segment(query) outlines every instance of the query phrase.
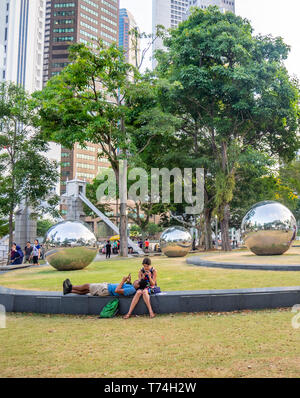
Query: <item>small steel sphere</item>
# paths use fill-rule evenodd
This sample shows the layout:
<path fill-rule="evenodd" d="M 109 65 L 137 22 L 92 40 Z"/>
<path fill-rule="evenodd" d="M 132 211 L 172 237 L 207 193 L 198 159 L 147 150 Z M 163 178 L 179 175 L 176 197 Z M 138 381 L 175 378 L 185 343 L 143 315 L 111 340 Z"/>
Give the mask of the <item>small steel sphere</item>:
<path fill-rule="evenodd" d="M 188 254 L 192 247 L 192 237 L 190 233 L 184 228 L 179 226 L 175 226 L 167 229 L 161 234 L 160 241 L 160 246 L 162 253 L 169 257 L 183 257 Z"/>
<path fill-rule="evenodd" d="M 93 232 L 90 231 L 89 228 L 79 221 L 64 221 L 55 225 L 49 229 L 46 235 L 44 243 L 46 251 L 45 257 L 48 263 L 59 271 L 79 270 L 86 267 L 94 260 L 97 253 L 97 240 Z"/>
<path fill-rule="evenodd" d="M 284 253 L 289 249 L 296 234 L 297 230 L 296 222 L 295 218 L 289 209 L 280 203 L 273 201 L 264 201 L 256 204 L 250 209 L 243 219 L 241 227 L 243 240 L 248 249 L 257 255 L 280 255 Z"/>

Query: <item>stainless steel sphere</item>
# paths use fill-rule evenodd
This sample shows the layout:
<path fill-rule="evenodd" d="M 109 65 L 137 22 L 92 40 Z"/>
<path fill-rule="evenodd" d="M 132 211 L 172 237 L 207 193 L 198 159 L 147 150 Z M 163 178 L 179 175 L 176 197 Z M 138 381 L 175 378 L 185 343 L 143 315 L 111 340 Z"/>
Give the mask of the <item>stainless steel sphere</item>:
<path fill-rule="evenodd" d="M 183 257 L 188 254 L 192 247 L 192 238 L 191 234 L 187 230 L 182 227 L 178 226 L 174 226 L 167 229 L 161 234 L 160 241 L 160 246 L 162 253 L 169 257 Z"/>
<path fill-rule="evenodd" d="M 78 270 L 86 267 L 94 260 L 97 253 L 97 240 L 93 232 L 81 222 L 77 221 L 63 221 L 50 228 L 46 235 L 44 243 L 46 251 L 45 257 L 49 264 L 60 271 Z"/>
<path fill-rule="evenodd" d="M 280 255 L 284 253 L 290 248 L 292 241 L 295 237 L 297 230 L 295 218 L 289 209 L 280 203 L 273 201 L 264 201 L 256 204 L 250 209 L 243 219 L 241 227 L 243 240 L 248 249 L 257 255 Z"/>

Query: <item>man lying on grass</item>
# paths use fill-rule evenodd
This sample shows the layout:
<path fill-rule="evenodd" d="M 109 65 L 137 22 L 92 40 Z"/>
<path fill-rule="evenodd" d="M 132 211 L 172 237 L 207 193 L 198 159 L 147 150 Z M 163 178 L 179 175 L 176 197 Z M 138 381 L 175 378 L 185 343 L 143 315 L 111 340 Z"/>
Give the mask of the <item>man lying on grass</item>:
<path fill-rule="evenodd" d="M 69 279 L 66 279 L 63 283 L 63 291 L 64 295 L 71 293 L 82 295 L 89 294 L 93 296 L 99 296 L 103 297 L 108 296 L 120 296 L 122 295 L 127 296 L 134 295 L 138 289 L 144 289 L 146 286 L 146 280 L 137 280 L 131 285 L 131 278 L 130 273 L 128 276 L 123 277 L 121 282 L 119 284 L 105 283 L 94 283 L 75 286 L 72 285 Z"/>

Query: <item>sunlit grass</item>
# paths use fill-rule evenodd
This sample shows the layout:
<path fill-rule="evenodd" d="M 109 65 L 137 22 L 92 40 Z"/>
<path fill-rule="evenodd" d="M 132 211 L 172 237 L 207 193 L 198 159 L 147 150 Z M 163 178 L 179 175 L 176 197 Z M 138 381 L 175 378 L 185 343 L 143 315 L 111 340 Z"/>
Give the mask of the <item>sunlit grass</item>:
<path fill-rule="evenodd" d="M 243 270 L 204 268 L 186 264 L 186 258 L 177 258 L 173 259 L 164 257 L 153 257 L 152 261 L 158 272 L 158 284 L 163 291 L 218 289 L 253 288 L 264 287 L 291 286 L 300 286 L 300 272 L 263 271 Z M 25 289 L 59 291 L 62 289 L 62 283 L 64 279 L 69 278 L 73 284 L 77 284 L 104 282 L 119 282 L 123 276 L 131 272 L 133 281 L 137 277 L 138 272 L 141 267 L 142 258 L 125 259 L 111 260 L 93 263 L 83 270 L 63 272 L 59 272 L 50 266 L 46 267 L 25 269 L 11 272 L 0 275 L 0 285 L 8 287 Z"/>
<path fill-rule="evenodd" d="M 136 317 L 126 320 L 119 317 L 107 320 L 89 316 L 38 315 L 34 314 L 9 314 L 7 318 L 7 329 L 0 329 L 0 377 L 181 377 L 299 377 L 300 365 L 300 329 L 292 329 L 291 320 L 294 315 L 288 310 L 260 311 L 219 314 L 182 314 L 158 316 L 151 320 L 148 316 Z"/>

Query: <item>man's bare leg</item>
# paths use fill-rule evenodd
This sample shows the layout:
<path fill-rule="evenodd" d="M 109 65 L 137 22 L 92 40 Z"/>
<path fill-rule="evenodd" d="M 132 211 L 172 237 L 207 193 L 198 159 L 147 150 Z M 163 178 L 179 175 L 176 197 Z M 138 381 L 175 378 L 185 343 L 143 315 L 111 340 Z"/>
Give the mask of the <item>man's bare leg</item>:
<path fill-rule="evenodd" d="M 81 295 L 85 295 L 89 293 L 90 291 L 90 285 L 88 284 L 83 284 L 85 285 L 72 286 L 71 294 L 72 293 Z"/>
<path fill-rule="evenodd" d="M 139 301 L 141 296 L 142 296 L 143 292 L 142 290 L 138 290 L 132 300 L 128 313 L 122 318 L 127 319 L 131 316 L 131 315 L 138 302 Z"/>
<path fill-rule="evenodd" d="M 154 313 L 151 305 L 150 298 L 148 291 L 148 289 L 144 289 L 143 292 L 143 299 L 147 307 L 149 312 L 150 318 L 154 318 L 155 317 L 155 313 Z"/>

